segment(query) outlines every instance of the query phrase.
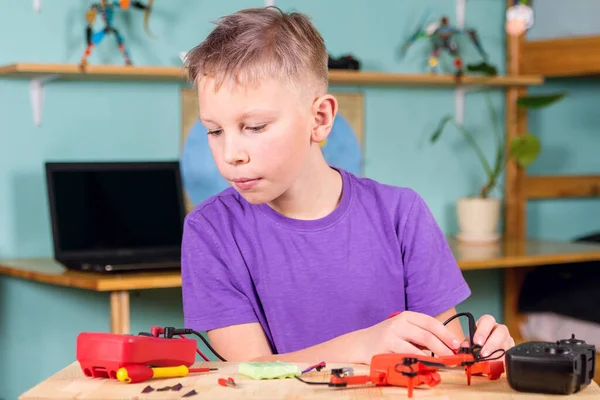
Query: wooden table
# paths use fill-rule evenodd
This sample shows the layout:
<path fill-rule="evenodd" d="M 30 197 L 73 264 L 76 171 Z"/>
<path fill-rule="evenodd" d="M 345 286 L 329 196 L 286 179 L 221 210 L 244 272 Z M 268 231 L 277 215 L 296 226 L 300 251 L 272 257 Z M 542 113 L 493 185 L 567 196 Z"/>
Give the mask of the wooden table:
<path fill-rule="evenodd" d="M 51 258 L 25 259 L 0 260 L 0 274 L 55 285 L 95 291 L 110 292 L 110 323 L 112 333 L 130 333 L 129 291 L 134 290 L 181 287 L 181 276 L 179 271 L 114 274 L 102 274 L 71 271 L 66 269 Z M 600 245 L 532 240 L 520 241 L 504 240 L 495 244 L 479 245 L 461 243 L 452 237 L 447 238 L 461 270 L 478 270 L 502 268 L 513 271 L 528 267 L 550 264 L 569 263 L 600 260 Z M 518 320 L 517 303 L 521 279 L 509 276 L 504 287 L 505 322 L 511 330 L 516 332 Z"/>
<path fill-rule="evenodd" d="M 36 258 L 34 259 L 22 259 L 0 260 L 0 274 L 48 284 L 101 292 L 110 292 L 110 331 L 114 333 L 130 333 L 130 315 L 129 292 L 135 290 L 181 287 L 181 274 L 177 271 L 112 274 L 104 274 L 72 271 L 67 269 L 52 258 Z"/>
<path fill-rule="evenodd" d="M 530 239 L 526 240 L 504 240 L 491 244 L 469 244 L 461 242 L 453 237 L 448 237 L 447 240 L 459 265 L 462 270 L 480 270 L 484 269 L 533 267 L 545 265 L 573 263 L 592 261 L 600 261 L 600 244 L 582 243 Z"/>
<path fill-rule="evenodd" d="M 186 398 L 193 399 L 287 399 L 291 400 L 314 399 L 407 399 L 407 389 L 400 387 L 382 387 L 368 386 L 339 389 L 316 385 L 308 385 L 293 378 L 277 380 L 254 380 L 237 374 L 237 363 L 197 363 L 195 367 L 202 366 L 218 367 L 218 371 L 201 374 L 193 374 L 183 378 L 173 378 L 149 381 L 133 384 L 127 384 L 114 380 L 84 377 L 78 363 L 75 362 L 20 396 L 18 400 L 93 399 L 159 399 L 179 398 L 194 389 L 197 395 Z M 510 388 L 504 374 L 499 380 L 491 381 L 484 377 L 473 377 L 471 386 L 467 386 L 465 373 L 460 370 L 440 371 L 441 383 L 432 388 L 425 386 L 415 389 L 413 398 L 420 399 L 458 400 L 481 399 L 501 400 L 556 399 L 556 395 L 546 395 L 517 392 Z M 353 366 L 355 375 L 368 374 L 370 368 L 365 365 L 327 364 L 327 368 L 319 372 L 305 373 L 304 380 L 327 381 L 330 368 Z M 593 382 L 587 388 L 573 395 L 560 397 L 560 399 L 600 399 L 600 387 Z M 158 391 L 142 394 L 142 390 L 149 385 L 156 389 L 167 386 L 173 386 L 180 383 L 184 386 L 180 391 Z M 223 387 L 217 384 L 218 378 L 232 377 L 239 386 L 236 388 Z M 309 364 L 297 364 L 303 369 Z"/>

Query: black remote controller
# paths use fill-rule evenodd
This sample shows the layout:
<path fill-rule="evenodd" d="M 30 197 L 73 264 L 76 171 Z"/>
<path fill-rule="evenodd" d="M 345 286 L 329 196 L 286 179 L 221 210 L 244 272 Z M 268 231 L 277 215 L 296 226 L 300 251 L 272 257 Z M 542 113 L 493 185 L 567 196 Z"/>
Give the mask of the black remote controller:
<path fill-rule="evenodd" d="M 565 339 L 554 342 L 532 341 L 519 344 L 506 351 L 505 358 L 506 375 L 510 387 L 517 391 L 526 392 L 556 394 L 566 395 L 578 392 L 586 387 L 592 381 L 595 372 L 596 352 L 594 345 L 590 345 L 572 335 L 571 339 Z"/>

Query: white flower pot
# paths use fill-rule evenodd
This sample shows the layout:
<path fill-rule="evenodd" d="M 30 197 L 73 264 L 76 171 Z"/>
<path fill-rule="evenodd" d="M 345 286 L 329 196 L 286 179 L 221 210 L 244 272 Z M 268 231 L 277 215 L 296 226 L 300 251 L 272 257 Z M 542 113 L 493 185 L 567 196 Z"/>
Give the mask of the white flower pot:
<path fill-rule="evenodd" d="M 501 211 L 501 199 L 494 198 L 468 197 L 470 198 L 460 198 L 457 202 L 457 211 L 458 223 L 460 231 L 457 236 L 459 240 L 467 242 L 473 242 L 486 243 L 498 241 L 500 234 L 498 231 Z"/>

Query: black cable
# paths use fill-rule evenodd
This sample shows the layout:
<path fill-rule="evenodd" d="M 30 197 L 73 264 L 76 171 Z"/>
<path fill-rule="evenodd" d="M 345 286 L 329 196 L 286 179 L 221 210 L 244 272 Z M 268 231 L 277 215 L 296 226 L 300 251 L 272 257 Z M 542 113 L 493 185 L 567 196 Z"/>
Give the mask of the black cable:
<path fill-rule="evenodd" d="M 176 335 L 180 335 L 193 334 L 199 337 L 204 343 L 209 350 L 219 359 L 224 362 L 226 361 L 210 344 L 200 333 L 192 329 L 185 328 L 183 329 L 176 329 L 172 327 L 165 327 L 164 330 L 164 338 L 171 338 Z"/>
<path fill-rule="evenodd" d="M 443 323 L 444 327 L 446 325 L 453 320 L 462 316 L 466 316 L 468 318 L 469 324 L 469 335 L 471 348 L 475 347 L 474 340 L 474 333 L 476 329 L 476 325 L 475 320 L 472 314 L 468 312 L 461 312 L 463 313 L 458 313 L 449 318 L 444 322 Z M 432 351 L 432 357 L 436 356 L 435 355 Z M 476 347 L 482 347 L 480 346 L 476 345 L 478 346 Z"/>
<path fill-rule="evenodd" d="M 482 347 L 474 344 L 474 334 L 476 330 L 476 323 L 474 318 L 472 314 L 467 312 L 463 312 L 455 315 L 447 319 L 442 325 L 446 325 L 453 320 L 461 316 L 467 316 L 469 323 L 469 339 L 470 337 L 471 348 L 477 347 L 480 348 Z M 497 349 L 487 356 L 486 357 L 482 357 L 477 354 L 475 359 L 478 361 L 491 361 L 499 359 L 505 355 L 505 350 L 501 349 Z M 493 358 L 492 359 L 492 355 L 496 353 L 501 351 L 500 355 Z"/>
<path fill-rule="evenodd" d="M 497 349 L 487 356 L 485 357 L 481 357 L 480 356 L 479 361 L 491 361 L 499 359 L 505 355 L 505 350 L 503 349 Z M 497 352 L 501 352 L 501 354 L 500 355 L 493 358 L 492 357 L 493 354 Z"/>
<path fill-rule="evenodd" d="M 190 333 L 191 333 L 201 338 L 201 339 L 210 351 L 219 359 L 224 362 L 226 362 L 226 360 L 217 352 L 212 347 L 206 339 L 198 332 L 190 329 L 186 329 L 186 331 L 190 331 Z"/>
<path fill-rule="evenodd" d="M 456 318 L 463 316 L 467 316 L 469 323 L 469 336 L 471 345 L 475 344 L 474 343 L 474 333 L 476 329 L 476 323 L 474 318 L 472 314 L 467 312 L 461 312 L 463 313 L 458 313 L 451 317 L 446 320 L 442 325 L 446 325 L 450 322 Z"/>
<path fill-rule="evenodd" d="M 330 385 L 330 383 L 328 382 L 323 382 L 307 381 L 302 379 L 298 376 L 294 376 L 295 378 L 304 383 L 312 385 Z"/>

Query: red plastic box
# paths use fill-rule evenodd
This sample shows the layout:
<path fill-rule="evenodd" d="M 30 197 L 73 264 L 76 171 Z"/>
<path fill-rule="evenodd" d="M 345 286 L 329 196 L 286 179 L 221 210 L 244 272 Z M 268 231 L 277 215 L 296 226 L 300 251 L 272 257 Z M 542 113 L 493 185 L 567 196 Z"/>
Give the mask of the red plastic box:
<path fill-rule="evenodd" d="M 195 339 L 179 338 L 180 337 L 170 339 L 158 337 L 140 335 L 136 336 L 105 333 L 84 332 L 78 335 L 77 340 L 76 356 L 85 376 L 97 378 L 107 378 L 116 379 L 116 374 L 119 368 L 135 364 L 140 364 L 152 367 L 165 367 L 185 365 L 189 367 L 194 364 L 197 345 Z"/>

